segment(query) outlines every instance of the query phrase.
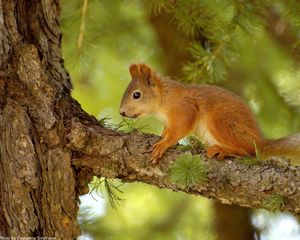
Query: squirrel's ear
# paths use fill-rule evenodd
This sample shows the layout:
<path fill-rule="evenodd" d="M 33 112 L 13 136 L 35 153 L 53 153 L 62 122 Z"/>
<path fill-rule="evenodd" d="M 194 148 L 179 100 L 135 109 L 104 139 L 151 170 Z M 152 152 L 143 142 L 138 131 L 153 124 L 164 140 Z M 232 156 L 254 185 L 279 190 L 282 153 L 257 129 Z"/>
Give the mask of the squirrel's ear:
<path fill-rule="evenodd" d="M 141 64 L 140 66 L 140 70 L 143 76 L 148 79 L 149 78 L 150 78 L 152 74 L 152 70 L 146 65 L 145 64 Z"/>
<path fill-rule="evenodd" d="M 141 64 L 140 67 L 140 71 L 144 78 L 145 79 L 146 79 L 149 86 L 157 86 L 158 84 L 158 80 L 153 72 L 150 67 L 145 64 Z"/>
<path fill-rule="evenodd" d="M 138 65 L 134 64 L 133 64 L 129 67 L 129 71 L 131 75 L 132 79 L 133 79 L 139 76 L 140 75 L 139 72 Z"/>

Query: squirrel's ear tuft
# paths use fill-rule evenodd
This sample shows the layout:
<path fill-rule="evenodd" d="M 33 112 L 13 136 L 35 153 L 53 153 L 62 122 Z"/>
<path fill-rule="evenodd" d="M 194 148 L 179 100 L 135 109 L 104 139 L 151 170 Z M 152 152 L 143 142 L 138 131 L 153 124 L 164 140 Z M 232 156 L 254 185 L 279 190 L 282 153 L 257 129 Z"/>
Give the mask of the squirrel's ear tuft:
<path fill-rule="evenodd" d="M 159 77 L 156 76 L 156 75 L 151 69 L 148 65 L 144 64 L 134 64 L 129 67 L 129 69 L 130 73 L 133 80 L 135 79 L 144 82 L 150 86 L 158 86 L 160 83 Z"/>
<path fill-rule="evenodd" d="M 145 64 L 140 64 L 140 70 L 142 74 L 144 77 L 145 78 L 147 79 L 151 77 L 152 73 L 152 70 Z"/>
<path fill-rule="evenodd" d="M 129 71 L 131 75 L 132 79 L 138 77 L 140 75 L 139 72 L 138 65 L 134 64 L 133 64 L 129 67 Z"/>
<path fill-rule="evenodd" d="M 159 85 L 159 80 L 156 76 L 154 72 L 152 71 L 150 67 L 145 64 L 141 64 L 140 67 L 141 74 L 142 74 L 145 80 L 147 80 L 147 83 L 148 85 L 153 87 Z"/>

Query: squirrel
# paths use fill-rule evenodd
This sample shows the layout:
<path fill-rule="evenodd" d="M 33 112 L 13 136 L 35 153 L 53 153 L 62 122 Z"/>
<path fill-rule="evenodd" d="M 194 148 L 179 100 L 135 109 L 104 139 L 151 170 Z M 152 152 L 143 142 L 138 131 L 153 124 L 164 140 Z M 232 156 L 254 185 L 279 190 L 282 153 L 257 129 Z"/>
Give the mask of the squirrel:
<path fill-rule="evenodd" d="M 289 159 L 292 165 L 300 165 L 300 134 L 297 134 L 275 140 L 270 140 L 264 138 L 253 113 L 247 105 L 242 101 L 240 97 L 225 89 L 212 85 L 185 85 L 165 77 L 160 76 L 145 64 L 134 64 L 129 67 L 129 71 L 132 79 L 122 97 L 120 108 L 120 114 L 125 117 L 134 118 L 146 116 L 152 114 L 164 123 L 164 127 L 161 140 L 153 145 L 151 156 L 152 163 L 157 163 L 167 149 L 175 144 L 190 133 L 192 133 L 201 138 L 207 145 L 205 152 L 206 158 L 211 158 L 217 155 L 217 159 L 222 160 L 228 156 L 255 156 L 258 150 L 261 159 L 265 160 L 275 157 L 281 157 Z"/>

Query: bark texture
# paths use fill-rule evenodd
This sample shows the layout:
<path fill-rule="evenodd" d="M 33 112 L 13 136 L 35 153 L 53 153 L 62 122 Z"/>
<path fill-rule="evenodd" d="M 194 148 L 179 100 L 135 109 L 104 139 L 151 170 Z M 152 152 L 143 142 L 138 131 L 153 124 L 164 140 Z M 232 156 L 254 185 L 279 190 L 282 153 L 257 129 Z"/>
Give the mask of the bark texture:
<path fill-rule="evenodd" d="M 233 203 L 251 207 L 260 207 L 263 201 L 274 194 L 278 194 L 284 197 L 284 205 L 281 209 L 296 213 L 300 212 L 299 195 L 300 175 L 299 168 L 283 168 L 265 165 L 251 167 L 239 164 L 235 161 L 226 161 L 220 162 L 213 160 L 204 162 L 208 172 L 208 182 L 186 189 L 182 189 L 170 182 L 168 167 L 183 151 L 171 148 L 159 165 L 151 165 L 149 161 L 149 150 L 158 137 L 137 132 L 126 134 L 114 131 L 101 126 L 95 119 L 81 110 L 79 104 L 70 97 L 71 84 L 63 65 L 61 54 L 61 36 L 59 20 L 59 7 L 58 0 L 0 0 L 0 204 L 0 236 L 53 237 L 57 239 L 75 239 L 79 232 L 77 221 L 78 195 L 88 192 L 87 184 L 94 175 L 121 179 L 128 182 L 139 181 L 171 189 L 200 195 L 219 200 L 225 203 Z"/>
<path fill-rule="evenodd" d="M 204 165 L 208 173 L 208 181 L 188 188 L 181 188 L 170 181 L 170 176 L 169 169 L 174 160 L 185 152 L 175 147 L 169 149 L 159 164 L 153 165 L 149 163 L 149 151 L 153 143 L 159 140 L 157 136 L 135 132 L 127 134 L 118 132 L 100 127 L 87 127 L 74 118 L 72 121 L 70 132 L 67 137 L 69 141 L 69 147 L 78 153 L 78 157 L 72 158 L 72 164 L 77 168 L 81 168 L 93 175 L 104 176 L 110 178 L 119 178 L 126 182 L 138 181 L 177 191 L 182 191 L 193 194 L 201 195 L 208 198 L 217 199 L 223 203 L 230 204 L 236 204 L 247 207 L 256 208 L 262 208 L 265 201 L 276 195 L 282 196 L 284 203 L 281 210 L 289 211 L 298 214 L 300 213 L 300 174 L 299 167 L 278 166 L 266 163 L 252 166 L 242 164 L 234 159 L 230 160 L 220 161 L 213 159 L 207 159 L 201 154 L 200 154 L 204 161 Z"/>
<path fill-rule="evenodd" d="M 59 21 L 59 6 L 58 1 L 46 0 L 29 1 L 25 0 L 0 0 L 0 142 L 0 236 L 39 236 L 74 239 L 79 233 L 77 222 L 77 213 L 78 207 L 75 189 L 75 178 L 74 171 L 71 165 L 72 151 L 64 146 L 65 122 L 69 119 L 67 111 L 59 106 L 65 102 L 72 103 L 69 95 L 70 83 L 69 78 L 64 68 L 60 48 L 61 35 Z"/>

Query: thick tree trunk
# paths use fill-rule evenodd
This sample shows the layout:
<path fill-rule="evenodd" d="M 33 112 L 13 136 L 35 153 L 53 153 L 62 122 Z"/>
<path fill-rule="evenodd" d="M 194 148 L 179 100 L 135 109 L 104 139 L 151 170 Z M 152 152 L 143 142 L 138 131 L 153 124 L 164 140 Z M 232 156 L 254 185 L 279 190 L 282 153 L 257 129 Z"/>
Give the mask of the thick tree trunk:
<path fill-rule="evenodd" d="M 69 78 L 63 67 L 60 48 L 61 35 L 59 21 L 59 1 L 47 0 L 38 0 L 34 1 L 22 0 L 0 0 L 0 134 L 0 236 L 42 236 L 74 239 L 79 233 L 77 218 L 78 205 L 76 199 L 74 171 L 71 166 L 72 151 L 65 147 L 65 125 L 69 118 L 64 107 L 60 107 L 64 102 L 68 105 L 72 102 L 69 97 L 70 85 Z"/>
<path fill-rule="evenodd" d="M 300 175 L 297 168 L 274 168 L 268 165 L 246 166 L 233 161 L 219 162 L 215 160 L 203 161 L 208 173 L 208 181 L 184 190 L 170 181 L 168 168 L 183 151 L 174 149 L 168 151 L 159 165 L 151 165 L 149 161 L 149 150 L 157 137 L 136 132 L 128 134 L 120 133 L 103 127 L 93 117 L 86 114 L 70 96 L 70 80 L 64 68 L 61 56 L 61 35 L 59 21 L 59 7 L 58 0 L 0 0 L 0 175 L 0 236 L 53 237 L 57 239 L 74 239 L 80 233 L 76 219 L 78 208 L 78 195 L 88 192 L 87 184 L 94 175 L 121 179 L 128 182 L 139 181 L 176 190 L 180 190 L 220 200 L 227 203 L 234 203 L 250 207 L 260 207 L 264 201 L 274 194 L 282 196 L 284 203 L 282 209 L 298 213 L 300 212 Z"/>

